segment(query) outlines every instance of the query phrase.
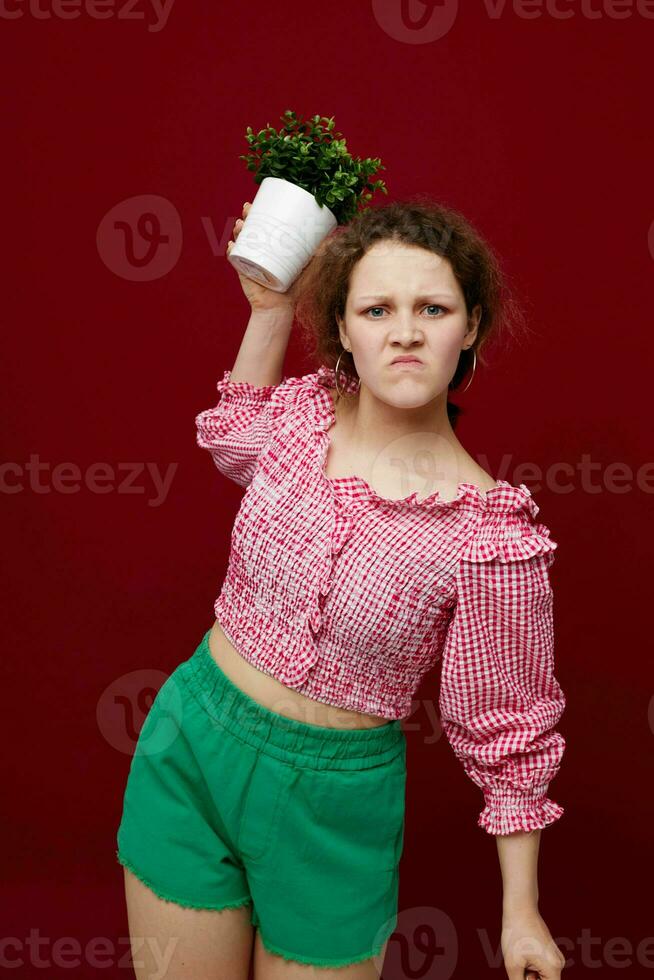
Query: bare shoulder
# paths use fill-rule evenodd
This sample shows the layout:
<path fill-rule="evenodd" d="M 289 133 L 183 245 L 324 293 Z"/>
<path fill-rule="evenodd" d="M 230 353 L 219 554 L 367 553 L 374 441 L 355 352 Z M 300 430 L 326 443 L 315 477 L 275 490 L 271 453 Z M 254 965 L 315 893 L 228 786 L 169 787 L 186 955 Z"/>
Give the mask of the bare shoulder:
<path fill-rule="evenodd" d="M 471 474 L 469 477 L 464 476 L 461 481 L 471 483 L 479 487 L 484 492 L 497 487 L 497 480 L 489 474 L 472 460 Z"/>
<path fill-rule="evenodd" d="M 483 493 L 498 486 L 495 478 L 484 470 L 465 450 L 463 450 L 457 466 L 458 482 L 463 482 L 471 484 L 478 487 Z"/>

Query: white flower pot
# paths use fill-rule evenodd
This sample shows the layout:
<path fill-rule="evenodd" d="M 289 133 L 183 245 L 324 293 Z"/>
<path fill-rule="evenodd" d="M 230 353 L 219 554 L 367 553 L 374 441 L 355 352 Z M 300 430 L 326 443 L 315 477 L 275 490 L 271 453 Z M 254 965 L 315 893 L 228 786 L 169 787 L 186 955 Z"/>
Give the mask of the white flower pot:
<path fill-rule="evenodd" d="M 327 206 L 320 206 L 312 194 L 287 180 L 274 177 L 266 177 L 259 186 L 237 238 L 227 258 L 239 273 L 260 283 L 273 291 L 286 292 L 310 260 L 320 243 L 337 224 L 335 216 Z"/>

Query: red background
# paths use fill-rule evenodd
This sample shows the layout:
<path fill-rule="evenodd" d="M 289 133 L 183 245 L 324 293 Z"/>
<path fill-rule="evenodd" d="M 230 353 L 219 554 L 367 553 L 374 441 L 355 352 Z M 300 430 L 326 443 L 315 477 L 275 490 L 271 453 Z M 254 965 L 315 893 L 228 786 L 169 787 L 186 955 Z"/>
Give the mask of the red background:
<path fill-rule="evenodd" d="M 232 366 L 247 319 L 247 304 L 224 253 L 234 220 L 256 191 L 243 162 L 245 126 L 277 125 L 284 109 L 334 116 L 353 154 L 382 157 L 390 201 L 423 190 L 464 212 L 498 250 L 527 307 L 532 335 L 527 344 L 493 356 L 459 400 L 466 410 L 459 438 L 494 476 L 528 484 L 559 547 L 552 573 L 555 590 L 557 675 L 569 699 L 562 726 L 567 752 L 550 794 L 567 812 L 541 835 L 540 912 L 572 961 L 566 975 L 581 976 L 629 962 L 628 976 L 652 976 L 654 957 L 637 945 L 653 933 L 649 895 L 653 726 L 651 654 L 652 489 L 638 469 L 651 461 L 653 190 L 651 57 L 654 23 L 635 8 L 622 20 L 607 0 L 559 3 L 568 20 L 545 8 L 506 6 L 498 17 L 489 3 L 465 3 L 445 36 L 420 44 L 420 28 L 402 25 L 402 3 L 259 4 L 175 3 L 161 31 L 144 1 L 131 9 L 141 19 L 110 18 L 45 16 L 9 0 L 0 27 L 3 44 L 4 150 L 5 519 L 4 648 L 7 791 L 2 811 L 6 907 L 1 935 L 17 938 L 7 957 L 23 959 L 23 975 L 42 975 L 25 946 L 32 929 L 48 939 L 40 954 L 51 959 L 56 939 L 105 937 L 116 946 L 102 972 L 83 962 L 56 975 L 126 977 L 123 878 L 113 850 L 134 733 L 113 705 L 116 690 L 135 699 L 128 675 L 142 669 L 154 688 L 193 650 L 211 623 L 241 489 L 222 478 L 195 442 L 194 416 L 216 402 L 215 382 Z M 504 976 L 489 957 L 499 944 L 501 888 L 494 840 L 475 825 L 482 797 L 429 722 L 438 687 L 434 671 L 418 692 L 423 701 L 409 732 L 409 779 L 398 932 L 425 905 L 451 918 L 457 939 L 455 976 Z M 130 265 L 97 236 L 108 211 L 139 195 L 161 195 L 180 221 L 171 231 L 172 266 L 159 277 L 128 278 Z M 314 368 L 293 336 L 284 374 L 303 373 Z M 173 475 L 168 492 L 158 502 L 147 464 Z M 454 6 L 416 4 L 403 14 L 445 17 Z M 90 467 L 105 463 L 104 493 L 89 483 Z M 558 463 L 571 467 L 560 488 L 551 477 Z M 590 485 L 578 469 L 585 456 L 595 465 Z M 143 717 L 143 688 L 131 709 L 139 727 Z M 396 953 L 385 975 L 404 976 Z"/>

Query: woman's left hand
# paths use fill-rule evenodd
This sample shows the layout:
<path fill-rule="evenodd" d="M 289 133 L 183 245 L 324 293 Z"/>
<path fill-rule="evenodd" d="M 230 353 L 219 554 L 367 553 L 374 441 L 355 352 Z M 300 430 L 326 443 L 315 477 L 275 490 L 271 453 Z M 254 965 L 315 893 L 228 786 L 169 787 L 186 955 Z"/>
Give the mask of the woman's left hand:
<path fill-rule="evenodd" d="M 505 967 L 510 980 L 560 980 L 561 972 L 565 965 L 565 958 L 555 943 L 548 928 L 537 910 L 532 911 L 503 913 L 501 944 Z"/>

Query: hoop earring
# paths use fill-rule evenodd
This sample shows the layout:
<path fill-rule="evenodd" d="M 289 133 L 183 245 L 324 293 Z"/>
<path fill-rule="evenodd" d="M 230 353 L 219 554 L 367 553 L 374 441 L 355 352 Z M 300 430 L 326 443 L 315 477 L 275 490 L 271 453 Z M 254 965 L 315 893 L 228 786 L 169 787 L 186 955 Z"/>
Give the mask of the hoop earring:
<path fill-rule="evenodd" d="M 473 368 L 471 376 L 466 387 L 462 389 L 462 393 L 466 391 L 472 382 L 476 368 L 477 359 L 476 356 L 476 350 L 473 350 Z M 470 350 L 467 347 L 466 350 Z"/>
<path fill-rule="evenodd" d="M 335 383 L 337 394 L 341 397 L 343 396 L 343 392 L 339 389 L 338 382 L 338 374 L 339 368 L 338 366 L 342 356 L 346 351 L 349 352 L 345 347 L 341 353 L 340 353 L 338 358 L 334 369 L 335 373 Z"/>

